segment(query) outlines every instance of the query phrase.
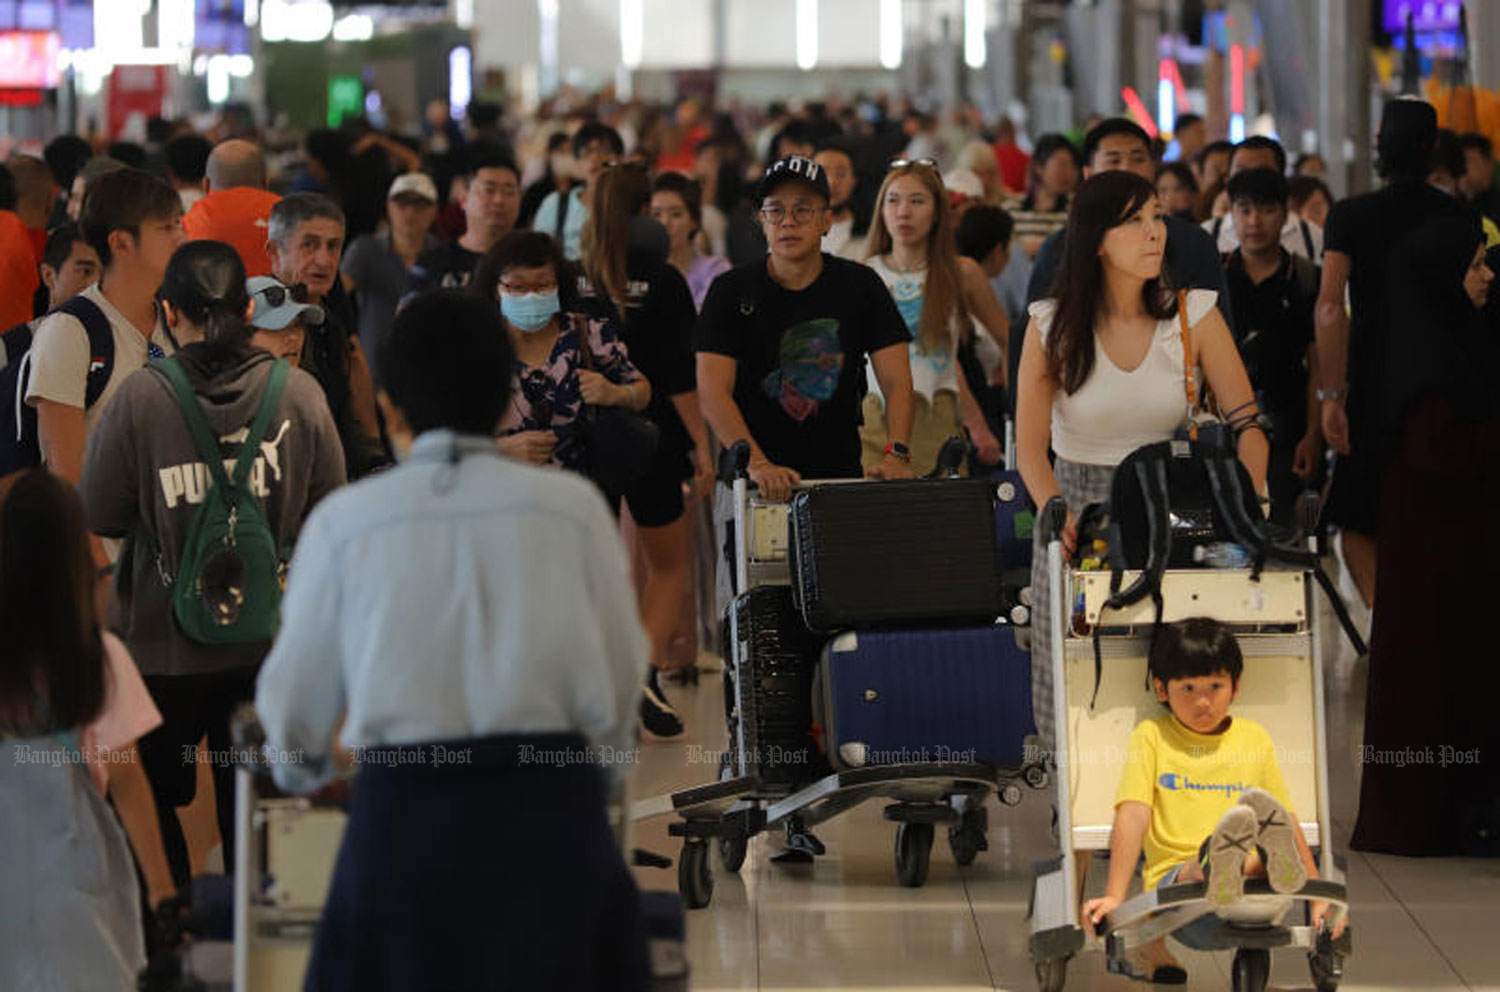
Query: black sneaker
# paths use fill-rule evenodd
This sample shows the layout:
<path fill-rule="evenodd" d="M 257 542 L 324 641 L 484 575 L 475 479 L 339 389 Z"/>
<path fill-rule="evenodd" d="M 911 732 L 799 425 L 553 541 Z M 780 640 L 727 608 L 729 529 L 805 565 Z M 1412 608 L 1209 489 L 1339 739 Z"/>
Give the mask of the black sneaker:
<path fill-rule="evenodd" d="M 684 724 L 677 712 L 668 701 L 659 684 L 659 671 L 652 667 L 646 680 L 640 704 L 640 714 L 642 723 L 646 730 L 657 737 L 670 738 L 681 735 L 684 730 Z"/>

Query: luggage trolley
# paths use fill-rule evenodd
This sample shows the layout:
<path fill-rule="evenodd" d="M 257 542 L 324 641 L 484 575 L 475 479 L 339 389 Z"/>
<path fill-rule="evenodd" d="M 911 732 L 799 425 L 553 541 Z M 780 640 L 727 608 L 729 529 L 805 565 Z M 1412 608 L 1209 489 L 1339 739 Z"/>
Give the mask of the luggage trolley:
<path fill-rule="evenodd" d="M 1278 747 L 1299 759 L 1281 765 L 1302 830 L 1318 859 L 1319 875 L 1294 894 L 1276 894 L 1264 879 L 1246 879 L 1244 901 L 1216 912 L 1227 921 L 1221 933 L 1237 947 L 1232 974 L 1235 992 L 1261 992 L 1268 983 L 1271 949 L 1293 946 L 1306 951 L 1317 992 L 1336 990 L 1351 943 L 1348 930 L 1338 939 L 1301 922 L 1312 901 L 1328 901 L 1339 920 L 1348 912 L 1344 865 L 1332 851 L 1318 602 L 1309 571 L 1267 569 L 1254 581 L 1247 570 L 1167 570 L 1162 585 L 1165 623 L 1192 616 L 1213 616 L 1236 631 L 1247 669 L 1234 710 L 1265 725 Z M 1131 731 L 1141 720 L 1161 714 L 1160 704 L 1146 686 L 1146 658 L 1155 612 L 1149 600 L 1105 615 L 1100 632 L 1101 671 L 1096 690 L 1094 631 L 1110 593 L 1110 572 L 1077 572 L 1066 569 L 1059 537 L 1067 509 L 1055 498 L 1043 513 L 1054 614 L 1052 657 L 1032 660 L 1053 665 L 1058 740 L 1055 769 L 1060 857 L 1037 865 L 1030 910 L 1030 950 L 1041 992 L 1061 992 L 1069 959 L 1089 942 L 1080 920 L 1081 885 L 1075 851 L 1108 851 L 1120 765 L 1096 756 L 1125 753 Z M 1164 886 L 1129 898 L 1098 926 L 1111 971 L 1125 971 L 1125 954 L 1212 911 L 1203 882 Z"/>
<path fill-rule="evenodd" d="M 634 803 L 632 820 L 675 814 L 668 833 L 684 839 L 678 864 L 679 890 L 688 908 L 704 908 L 711 901 L 714 885 L 709 843 L 716 843 L 724 868 L 735 873 L 742 866 L 751 837 L 776 828 L 785 832 L 788 848 L 811 855 L 824 853 L 811 828 L 867 801 L 886 798 L 885 818 L 896 823 L 895 865 L 900 884 L 916 888 L 926 881 L 936 824 L 946 824 L 955 861 L 966 866 L 987 846 L 986 800 L 993 792 L 1004 806 L 1017 806 L 1023 799 L 1022 783 L 1038 790 L 1049 780 L 1044 766 L 1019 760 L 1014 768 L 981 763 L 939 761 L 846 768 L 801 776 L 763 775 L 748 761 L 756 744 L 751 723 L 739 709 L 735 680 L 746 671 L 742 648 L 753 634 L 747 617 L 732 602 L 724 620 L 726 717 L 732 750 L 721 758 L 717 781 Z M 775 590 L 790 586 L 788 505 L 761 499 L 753 492 L 747 476 L 749 449 L 743 442 L 724 452 L 718 476 L 732 488 L 733 521 L 725 552 L 734 574 L 734 594 L 760 589 Z M 962 446 L 945 447 L 934 476 L 941 476 L 958 463 Z M 861 484 L 856 480 L 815 483 L 819 486 Z M 811 698 L 811 685 L 795 687 Z"/>

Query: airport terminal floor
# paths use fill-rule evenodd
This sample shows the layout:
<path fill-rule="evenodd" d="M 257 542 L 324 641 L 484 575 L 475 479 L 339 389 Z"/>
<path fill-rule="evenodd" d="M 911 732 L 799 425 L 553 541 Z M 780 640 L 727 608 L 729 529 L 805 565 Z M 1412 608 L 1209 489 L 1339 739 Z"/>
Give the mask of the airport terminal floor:
<path fill-rule="evenodd" d="M 872 802 L 820 826 L 816 832 L 829 850 L 811 866 L 773 864 L 777 836 L 757 837 L 738 876 L 717 869 L 712 904 L 688 915 L 688 953 L 694 992 L 758 989 L 785 992 L 807 989 L 1035 990 L 1025 922 L 1034 862 L 1055 855 L 1048 828 L 1049 805 L 1046 792 L 1028 792 L 1019 808 L 990 808 L 990 846 L 969 868 L 956 868 L 941 835 L 933 847 L 931 874 L 923 889 L 898 886 L 892 863 L 894 825 L 883 821 L 880 802 Z M 1493 952 L 1494 908 L 1500 904 L 1500 861 L 1453 858 L 1420 859 L 1365 854 L 1347 849 L 1355 814 L 1367 659 L 1355 659 L 1346 643 L 1330 639 L 1324 647 L 1335 849 L 1347 857 L 1354 953 L 1346 963 L 1343 991 L 1500 989 L 1500 957 Z M 696 688 L 671 688 L 689 724 L 682 740 L 644 742 L 634 790 L 642 797 L 711 780 L 714 766 L 694 759 L 724 747 L 720 676 L 706 676 Z M 1230 990 L 1230 953 L 1196 953 L 1173 943 L 1172 949 L 1187 968 L 1189 990 Z M 1069 965 L 1069 991 L 1141 988 L 1142 984 L 1106 972 L 1103 952 L 1087 950 Z M 1288 949 L 1272 955 L 1271 989 L 1311 989 L 1312 984 L 1303 954 Z M 667 817 L 639 825 L 636 844 L 676 857 L 680 841 L 667 837 Z M 674 888 L 677 872 L 637 867 L 637 882 L 644 888 Z M 1096 863 L 1089 877 L 1090 894 L 1102 890 L 1104 866 Z"/>

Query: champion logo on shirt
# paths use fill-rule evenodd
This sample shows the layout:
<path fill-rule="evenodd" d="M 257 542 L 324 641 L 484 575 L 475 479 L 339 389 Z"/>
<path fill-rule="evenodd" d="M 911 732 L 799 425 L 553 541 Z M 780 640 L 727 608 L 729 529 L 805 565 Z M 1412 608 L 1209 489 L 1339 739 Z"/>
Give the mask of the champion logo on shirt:
<path fill-rule="evenodd" d="M 1252 785 L 1245 783 L 1207 783 L 1195 782 L 1185 775 L 1176 773 L 1164 773 L 1157 778 L 1158 785 L 1169 791 L 1204 792 L 1221 792 L 1228 796 L 1236 796 L 1250 789 Z"/>

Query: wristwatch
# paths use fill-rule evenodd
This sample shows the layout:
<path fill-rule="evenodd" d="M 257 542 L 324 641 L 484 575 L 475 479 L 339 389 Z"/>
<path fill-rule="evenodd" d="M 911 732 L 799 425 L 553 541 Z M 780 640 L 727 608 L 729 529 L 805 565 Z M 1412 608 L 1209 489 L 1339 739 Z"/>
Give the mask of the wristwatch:
<path fill-rule="evenodd" d="M 891 441 L 885 448 L 884 454 L 888 456 L 892 456 L 903 462 L 908 463 L 911 461 L 911 452 L 909 446 L 903 443 Z"/>
<path fill-rule="evenodd" d="M 1332 389 L 1326 390 L 1322 389 L 1318 389 L 1315 394 L 1317 399 L 1321 402 L 1336 401 L 1343 399 L 1346 390 L 1340 389 Z"/>

